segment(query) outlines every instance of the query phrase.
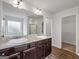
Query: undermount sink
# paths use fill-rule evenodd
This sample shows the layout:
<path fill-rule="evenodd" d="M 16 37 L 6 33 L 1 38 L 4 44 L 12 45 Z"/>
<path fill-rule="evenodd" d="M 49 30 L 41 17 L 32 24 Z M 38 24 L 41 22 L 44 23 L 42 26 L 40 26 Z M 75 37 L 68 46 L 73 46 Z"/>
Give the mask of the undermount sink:
<path fill-rule="evenodd" d="M 10 43 L 22 43 L 27 41 L 27 39 L 23 38 L 19 39 L 13 39 L 7 42 Z"/>
<path fill-rule="evenodd" d="M 37 36 L 37 38 L 43 39 L 47 38 L 47 36 Z"/>

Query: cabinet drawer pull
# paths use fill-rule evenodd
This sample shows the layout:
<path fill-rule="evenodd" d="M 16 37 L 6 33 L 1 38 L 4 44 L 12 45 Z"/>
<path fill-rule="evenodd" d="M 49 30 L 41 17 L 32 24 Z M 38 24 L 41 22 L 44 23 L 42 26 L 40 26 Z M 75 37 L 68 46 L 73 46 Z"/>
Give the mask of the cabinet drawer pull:
<path fill-rule="evenodd" d="M 27 50 L 23 51 L 25 53 L 32 50 L 36 48 L 37 47 L 32 47 L 34 48 L 31 48 Z"/>
<path fill-rule="evenodd" d="M 19 53 L 16 53 L 11 55 L 8 57 L 19 56 Z"/>

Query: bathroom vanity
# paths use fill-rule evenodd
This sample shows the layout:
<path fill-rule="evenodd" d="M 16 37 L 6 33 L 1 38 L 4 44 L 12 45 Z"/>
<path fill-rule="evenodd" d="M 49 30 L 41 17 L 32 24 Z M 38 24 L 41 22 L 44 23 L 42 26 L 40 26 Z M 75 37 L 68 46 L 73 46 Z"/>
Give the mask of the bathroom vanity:
<path fill-rule="evenodd" d="M 0 30 L 1 30 L 0 33 L 1 36 L 0 37 L 0 54 L 1 58 L 4 57 L 8 57 L 10 59 L 43 59 L 51 53 L 51 39 L 50 37 L 42 36 L 28 36 L 32 34 L 35 34 L 40 35 L 44 33 L 43 28 L 44 30 L 43 26 L 44 28 L 44 16 L 42 15 L 35 15 L 35 13 L 34 13 L 29 10 L 16 8 L 12 6 L 12 3 L 8 3 L 7 1 L 1 0 L 0 1 L 0 8 L 1 6 L 0 11 L 0 18 L 1 20 L 0 25 L 1 23 Z M 23 35 L 29 35 L 27 36 L 28 37 L 24 37 L 16 38 L 16 36 L 25 36 Z M 6 37 L 8 37 L 9 36 L 9 40 L 8 38 L 6 40 Z M 1 39 L 2 38 L 4 37 L 5 39 Z"/>
<path fill-rule="evenodd" d="M 6 57 L 6 56 L 10 59 L 43 59 L 51 53 L 51 38 L 50 37 L 44 38 L 30 38 L 29 36 L 28 40 L 24 41 L 25 42 L 15 43 L 11 43 L 11 41 L 9 41 L 1 45 L 0 46 L 0 56 Z M 19 42 L 19 41 L 18 40 L 18 42 Z"/>

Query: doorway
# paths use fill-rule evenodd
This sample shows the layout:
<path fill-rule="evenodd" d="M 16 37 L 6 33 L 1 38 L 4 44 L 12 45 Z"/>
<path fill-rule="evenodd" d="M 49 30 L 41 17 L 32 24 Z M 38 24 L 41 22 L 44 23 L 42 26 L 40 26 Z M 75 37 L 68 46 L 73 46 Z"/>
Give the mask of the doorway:
<path fill-rule="evenodd" d="M 62 20 L 62 49 L 75 53 L 76 53 L 76 15 L 72 15 L 72 16 L 63 17 Z"/>

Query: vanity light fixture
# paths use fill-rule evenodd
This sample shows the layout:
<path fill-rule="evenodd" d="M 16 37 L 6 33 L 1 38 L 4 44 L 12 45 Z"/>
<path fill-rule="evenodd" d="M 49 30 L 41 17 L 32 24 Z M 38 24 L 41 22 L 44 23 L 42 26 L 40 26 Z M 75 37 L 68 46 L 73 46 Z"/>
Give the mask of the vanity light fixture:
<path fill-rule="evenodd" d="M 21 0 L 13 0 L 13 5 L 12 3 L 13 6 L 18 8 L 21 9 L 24 7 L 23 1 Z"/>
<path fill-rule="evenodd" d="M 41 15 L 43 15 L 42 10 L 43 9 L 35 8 L 33 10 L 34 14 Z"/>

